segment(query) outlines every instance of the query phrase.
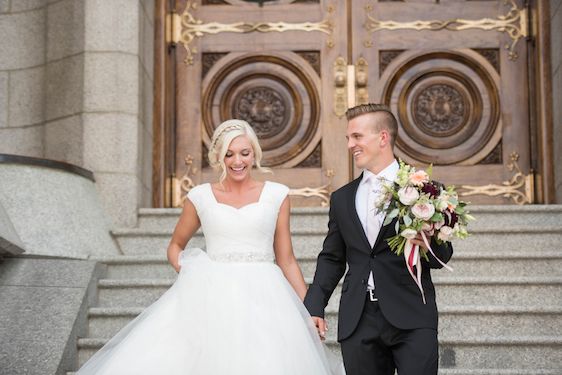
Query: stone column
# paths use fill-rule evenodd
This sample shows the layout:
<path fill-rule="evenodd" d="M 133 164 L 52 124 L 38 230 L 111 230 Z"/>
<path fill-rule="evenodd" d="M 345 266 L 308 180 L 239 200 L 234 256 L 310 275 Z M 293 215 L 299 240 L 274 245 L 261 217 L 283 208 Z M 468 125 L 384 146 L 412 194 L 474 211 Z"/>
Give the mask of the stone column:
<path fill-rule="evenodd" d="M 0 110 L 0 153 L 49 158 L 78 165 L 94 172 L 97 187 L 106 211 L 112 219 L 114 226 L 135 226 L 138 207 L 150 205 L 151 192 L 153 68 L 154 0 L 0 0 Z"/>
<path fill-rule="evenodd" d="M 84 167 L 95 172 L 96 183 L 106 210 L 117 226 L 135 226 L 138 207 L 149 205 L 151 190 L 152 133 L 153 21 L 154 5 L 152 1 L 127 0 L 105 1 L 101 0 L 85 0 L 84 92 L 83 104 L 84 148 Z"/>
<path fill-rule="evenodd" d="M 43 157 L 44 151 L 43 139 L 44 133 L 43 117 L 44 113 L 45 59 L 46 9 L 45 0 L 12 1 L 8 0 L 0 0 L 0 133 L 0 153 L 16 154 L 39 157 Z"/>

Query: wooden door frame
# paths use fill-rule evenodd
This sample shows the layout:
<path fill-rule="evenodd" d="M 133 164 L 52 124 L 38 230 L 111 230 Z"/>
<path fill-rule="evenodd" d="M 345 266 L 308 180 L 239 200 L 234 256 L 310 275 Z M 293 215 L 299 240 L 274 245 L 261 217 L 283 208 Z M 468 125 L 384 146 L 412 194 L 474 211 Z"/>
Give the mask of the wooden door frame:
<path fill-rule="evenodd" d="M 530 106 L 531 150 L 531 165 L 536 171 L 535 183 L 536 203 L 551 204 L 556 203 L 555 172 L 553 160 L 554 156 L 553 125 L 554 127 L 553 116 L 551 56 L 550 13 L 548 0 L 529 1 L 531 36 L 529 43 L 529 82 Z"/>
<path fill-rule="evenodd" d="M 174 83 L 175 79 L 175 46 L 168 43 L 169 35 L 166 29 L 166 16 L 175 9 L 175 0 L 156 0 L 154 12 L 154 53 L 153 110 L 152 185 L 152 207 L 171 207 L 170 178 L 173 174 L 175 169 L 174 141 L 176 96 Z"/>
<path fill-rule="evenodd" d="M 537 0 L 529 2 L 530 31 L 528 60 L 529 80 L 529 113 L 531 165 L 536 174 L 535 183 L 536 203 L 551 204 L 556 202 L 553 156 L 552 79 L 551 66 L 550 27 L 549 0 Z M 155 0 L 154 65 L 153 138 L 152 181 L 152 207 L 170 207 L 172 195 L 170 182 L 175 170 L 175 118 L 176 104 L 175 81 L 175 46 L 169 45 L 166 39 L 166 17 L 174 8 L 175 0 Z"/>

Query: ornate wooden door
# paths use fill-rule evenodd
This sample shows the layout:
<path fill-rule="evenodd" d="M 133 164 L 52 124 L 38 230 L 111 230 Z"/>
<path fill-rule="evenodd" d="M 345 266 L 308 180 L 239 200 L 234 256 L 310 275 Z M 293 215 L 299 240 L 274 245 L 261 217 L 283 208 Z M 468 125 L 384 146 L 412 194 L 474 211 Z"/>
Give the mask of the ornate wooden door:
<path fill-rule="evenodd" d="M 207 148 L 213 131 L 224 119 L 239 118 L 248 121 L 257 133 L 264 152 L 262 164 L 273 169 L 274 175 L 254 175 L 288 184 L 292 190 L 295 205 L 319 205 L 328 203 L 329 190 L 349 180 L 349 164 L 343 140 L 345 122 L 333 113 L 334 91 L 334 74 L 333 63 L 341 50 L 345 48 L 345 18 L 338 15 L 345 10 L 345 4 L 338 1 L 327 2 L 313 1 L 277 1 L 273 3 L 235 0 L 221 1 L 196 1 L 177 0 L 176 8 L 181 18 L 180 33 L 183 33 L 184 48 L 179 45 L 176 52 L 177 86 L 176 175 L 182 175 L 186 153 L 193 157 L 190 177 L 194 184 L 217 180 L 217 173 L 207 166 Z"/>
<path fill-rule="evenodd" d="M 532 199 L 533 177 L 518 173 L 520 168 L 526 175 L 530 169 L 529 83 L 526 41 L 524 37 L 527 33 L 527 12 L 518 1 L 447 1 L 423 0 L 410 2 L 353 0 L 353 28 L 355 35 L 353 42 L 354 60 L 369 68 L 369 81 L 366 87 L 370 100 L 389 104 L 399 119 L 400 127 L 396 154 L 405 161 L 419 165 L 434 164 L 434 177 L 446 183 L 456 185 L 465 195 L 477 193 L 465 198 L 476 203 L 521 203 Z"/>
<path fill-rule="evenodd" d="M 274 175 L 264 177 L 290 185 L 296 206 L 326 204 L 329 192 L 347 182 L 356 174 L 346 148 L 344 111 L 349 106 L 367 101 L 388 103 L 399 118 L 400 127 L 396 156 L 419 166 L 434 163 L 434 177 L 446 183 L 458 185 L 465 194 L 477 194 L 466 198 L 475 203 L 518 203 L 532 199 L 532 176 L 526 176 L 530 169 L 530 142 L 527 53 L 525 40 L 527 15 L 518 0 L 469 1 L 461 0 L 376 1 L 372 0 L 271 0 L 267 1 L 219 0 L 175 0 L 176 16 L 171 18 L 170 38 L 176 42 L 174 71 L 175 99 L 173 139 L 168 142 L 173 150 L 172 169 L 178 177 L 184 175 L 183 186 L 216 180 L 217 175 L 206 164 L 206 150 L 212 130 L 227 118 L 246 119 L 256 131 L 264 150 L 264 164 L 274 169 Z M 175 179 L 175 200 L 177 205 L 181 192 Z M 187 173 L 184 161 L 190 155 Z"/>

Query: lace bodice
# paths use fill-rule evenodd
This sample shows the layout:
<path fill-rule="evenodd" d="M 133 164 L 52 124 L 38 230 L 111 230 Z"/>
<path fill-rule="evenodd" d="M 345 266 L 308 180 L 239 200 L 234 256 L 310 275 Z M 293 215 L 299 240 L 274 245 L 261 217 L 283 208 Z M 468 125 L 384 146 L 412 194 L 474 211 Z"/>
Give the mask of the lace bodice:
<path fill-rule="evenodd" d="M 264 186 L 258 201 L 239 208 L 220 203 L 216 200 L 209 182 L 195 187 L 188 193 L 188 197 L 197 210 L 205 240 L 207 253 L 210 258 L 217 261 L 235 261 L 246 262 L 261 261 L 272 262 L 274 258 L 273 245 L 275 230 L 280 207 L 289 190 L 287 186 L 267 181 Z"/>

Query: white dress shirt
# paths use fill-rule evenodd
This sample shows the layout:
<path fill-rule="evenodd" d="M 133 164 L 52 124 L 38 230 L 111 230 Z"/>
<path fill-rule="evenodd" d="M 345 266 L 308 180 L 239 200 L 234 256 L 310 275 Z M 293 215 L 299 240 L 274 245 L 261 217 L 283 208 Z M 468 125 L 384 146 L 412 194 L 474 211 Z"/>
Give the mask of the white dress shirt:
<path fill-rule="evenodd" d="M 365 233 L 367 234 L 367 216 L 369 213 L 376 216 L 379 223 L 379 231 L 382 226 L 385 216 L 383 212 L 377 212 L 374 207 L 368 207 L 367 200 L 368 202 L 369 189 L 372 183 L 371 180 L 374 179 L 376 188 L 375 189 L 382 193 L 382 185 L 380 184 L 381 178 L 392 182 L 396 179 L 399 168 L 399 163 L 395 159 L 393 162 L 376 175 L 367 170 L 363 170 L 363 176 L 356 193 L 355 201 L 357 213 L 363 227 Z M 374 289 L 374 277 L 372 271 L 370 272 L 367 289 Z M 376 234 L 374 236 L 376 239 Z"/>

